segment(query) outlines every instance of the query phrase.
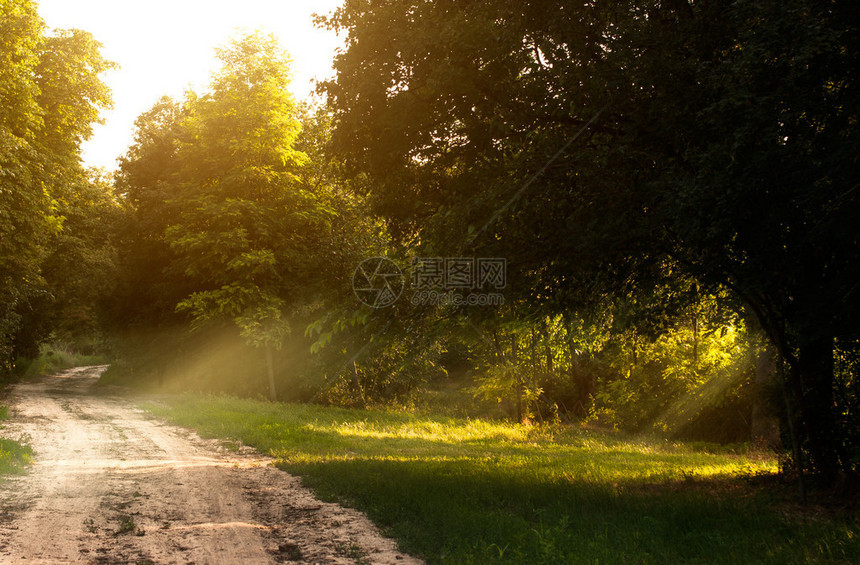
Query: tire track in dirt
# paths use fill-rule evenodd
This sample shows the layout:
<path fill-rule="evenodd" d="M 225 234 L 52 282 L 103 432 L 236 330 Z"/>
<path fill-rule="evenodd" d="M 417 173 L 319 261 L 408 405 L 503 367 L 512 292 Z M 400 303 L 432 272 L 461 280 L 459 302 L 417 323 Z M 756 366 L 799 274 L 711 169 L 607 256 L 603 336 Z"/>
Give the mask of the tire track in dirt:
<path fill-rule="evenodd" d="M 92 388 L 104 367 L 84 367 L 14 385 L 8 397 L 11 417 L 3 432 L 10 437 L 25 436 L 37 454 L 29 474 L 0 482 L 0 562 L 112 564 L 116 563 L 189 564 L 346 563 L 417 564 L 421 561 L 398 552 L 393 542 L 381 536 L 367 518 L 356 511 L 318 500 L 295 478 L 271 466 L 271 460 L 247 449 L 228 454 L 217 441 L 205 441 L 191 433 L 147 418 L 127 401 Z"/>

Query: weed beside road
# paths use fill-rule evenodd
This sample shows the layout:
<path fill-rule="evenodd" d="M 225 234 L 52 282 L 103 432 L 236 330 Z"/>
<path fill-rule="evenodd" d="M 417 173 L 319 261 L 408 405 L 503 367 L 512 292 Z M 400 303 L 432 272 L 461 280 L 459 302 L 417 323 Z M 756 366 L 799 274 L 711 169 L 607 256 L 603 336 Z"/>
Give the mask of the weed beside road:
<path fill-rule="evenodd" d="M 24 472 L 28 464 L 32 462 L 33 451 L 29 446 L 20 441 L 0 437 L 0 477 L 11 474 L 20 474 Z M 8 407 L 4 405 L 0 405 L 0 435 L 3 435 L 3 426 L 2 422 L 8 418 Z"/>

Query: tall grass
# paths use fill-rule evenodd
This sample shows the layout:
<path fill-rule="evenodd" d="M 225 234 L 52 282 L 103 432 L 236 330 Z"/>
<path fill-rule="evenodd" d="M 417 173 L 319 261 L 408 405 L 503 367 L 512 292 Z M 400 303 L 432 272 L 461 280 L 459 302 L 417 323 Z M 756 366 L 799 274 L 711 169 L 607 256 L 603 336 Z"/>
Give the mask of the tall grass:
<path fill-rule="evenodd" d="M 537 428 L 487 421 L 269 403 L 225 397 L 201 398 L 187 395 L 146 403 L 146 409 L 175 423 L 193 428 L 205 436 L 242 441 L 278 458 L 278 466 L 297 475 L 321 497 L 364 510 L 385 532 L 398 540 L 402 549 L 436 563 L 754 563 L 860 562 L 859 526 L 853 517 L 808 520 L 793 512 L 786 512 L 772 490 L 756 488 L 757 477 L 775 472 L 776 462 L 768 457 L 705 452 L 680 444 L 642 441 L 578 429 Z"/>

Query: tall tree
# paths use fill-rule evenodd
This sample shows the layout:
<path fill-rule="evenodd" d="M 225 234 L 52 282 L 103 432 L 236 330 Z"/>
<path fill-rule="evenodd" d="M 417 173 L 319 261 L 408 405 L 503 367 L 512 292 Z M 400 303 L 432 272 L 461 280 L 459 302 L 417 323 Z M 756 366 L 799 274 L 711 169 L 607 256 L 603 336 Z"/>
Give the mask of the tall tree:
<path fill-rule="evenodd" d="M 166 229 L 167 240 L 177 253 L 187 275 L 197 283 L 195 291 L 178 305 L 200 321 L 227 317 L 236 322 L 247 342 L 265 349 L 271 397 L 276 398 L 272 353 L 289 331 L 287 306 L 302 293 L 302 280 L 296 276 L 296 266 L 303 262 L 301 238 L 312 235 L 314 221 L 326 221 L 324 212 L 314 205 L 314 197 L 299 186 L 298 173 L 306 157 L 293 147 L 300 130 L 297 109 L 287 88 L 290 79 L 289 61 L 272 37 L 257 35 L 243 37 L 217 53 L 224 66 L 214 79 L 210 93 L 189 100 L 189 114 L 183 124 L 189 139 L 179 147 L 177 179 L 182 188 L 177 200 L 182 203 L 177 222 Z"/>
<path fill-rule="evenodd" d="M 38 49 L 41 42 L 42 24 L 32 3 L 4 2 L 0 6 L 0 145 L 0 258 L 0 345 L 4 368 L 8 368 L 15 355 L 12 349 L 13 338 L 19 327 L 20 315 L 18 311 L 32 294 L 39 279 L 39 265 L 44 252 L 43 247 L 50 228 L 56 229 L 58 222 L 52 215 L 50 199 L 34 174 L 37 154 L 33 146 L 36 132 L 41 125 L 41 112 L 36 100 L 38 89 L 34 77 L 34 70 L 38 63 Z"/>
<path fill-rule="evenodd" d="M 246 344 L 261 349 L 265 355 L 270 396 L 276 397 L 276 354 L 296 325 L 302 326 L 318 315 L 324 300 L 349 292 L 349 276 L 364 242 L 374 240 L 376 227 L 365 219 L 361 202 L 347 188 L 334 185 L 330 172 L 335 165 L 316 159 L 329 130 L 324 116 L 314 117 L 296 104 L 287 88 L 290 79 L 289 60 L 272 37 L 256 34 L 238 38 L 217 53 L 224 67 L 215 74 L 209 90 L 201 94 L 189 93 L 181 104 L 164 98 L 138 120 L 136 142 L 122 161 L 115 188 L 126 208 L 127 225 L 121 229 L 121 290 L 113 299 L 115 324 L 124 330 L 149 329 L 156 333 L 172 327 L 182 330 L 187 322 L 219 328 L 235 326 Z M 305 338 L 300 331 L 291 338 L 298 343 Z"/>
<path fill-rule="evenodd" d="M 323 85 L 335 115 L 334 149 L 347 156 L 354 169 L 373 176 L 371 201 L 406 234 L 418 232 L 439 251 L 468 249 L 484 256 L 507 255 L 531 301 L 569 310 L 589 294 L 621 293 L 682 269 L 706 288 L 727 285 L 755 314 L 792 369 L 789 381 L 806 430 L 807 448 L 814 465 L 828 481 L 853 464 L 835 414 L 847 407 L 834 405 L 833 338 L 860 333 L 858 214 L 857 168 L 860 40 L 858 13 L 849 1 L 728 2 L 723 0 L 571 3 L 554 0 L 462 2 L 397 0 L 380 5 L 349 0 L 324 23 L 347 34 L 347 49 L 336 58 L 337 78 Z"/>
<path fill-rule="evenodd" d="M 18 337 L 22 312 L 33 310 L 30 300 L 47 292 L 40 270 L 51 236 L 61 232 L 63 219 L 58 204 L 74 194 L 69 188 L 85 181 L 87 175 L 80 164 L 80 145 L 91 133 L 92 123 L 98 120 L 99 109 L 110 105 L 110 93 L 98 76 L 113 66 L 100 55 L 100 46 L 88 33 L 76 30 L 48 32 L 37 12 L 35 2 L 26 0 L 0 3 L 0 183 L 0 348 L 4 361 L 17 355 L 13 343 L 30 351 L 41 337 L 28 332 L 36 341 L 25 343 Z"/>
<path fill-rule="evenodd" d="M 175 178 L 180 164 L 176 157 L 181 142 L 185 137 L 182 123 L 187 115 L 187 105 L 163 96 L 152 108 L 139 116 L 136 121 L 135 142 L 119 161 L 119 168 L 115 178 L 115 191 L 123 209 L 122 221 L 117 224 L 115 236 L 119 250 L 119 264 L 117 288 L 110 300 L 110 328 L 119 336 L 137 330 L 160 332 L 181 325 L 185 320 L 175 313 L 176 304 L 193 290 L 176 263 L 176 255 L 164 237 L 167 227 L 178 221 L 180 208 Z"/>

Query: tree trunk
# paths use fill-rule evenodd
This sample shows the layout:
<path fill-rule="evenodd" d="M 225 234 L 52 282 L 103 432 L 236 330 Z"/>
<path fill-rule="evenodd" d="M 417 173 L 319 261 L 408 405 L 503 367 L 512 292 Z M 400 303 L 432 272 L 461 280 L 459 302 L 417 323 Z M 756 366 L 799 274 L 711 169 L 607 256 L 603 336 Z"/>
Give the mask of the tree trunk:
<path fill-rule="evenodd" d="M 783 379 L 789 425 L 796 413 L 798 425 L 792 429 L 795 456 L 798 461 L 802 493 L 802 463 L 796 454 L 807 444 L 811 466 L 827 485 L 834 485 L 839 475 L 840 459 L 847 462 L 847 457 L 841 453 L 835 415 L 833 337 L 802 338 L 794 345 L 784 326 L 774 322 L 778 317 L 766 307 L 765 301 L 748 295 L 744 298 L 754 312 L 763 329 L 767 332 L 782 358 L 789 366 Z"/>
<path fill-rule="evenodd" d="M 359 394 L 360 399 L 362 404 L 362 407 L 366 407 L 367 405 L 366 399 L 361 385 L 358 371 L 357 366 L 357 361 L 353 360 L 353 378 L 354 384 Z"/>
<path fill-rule="evenodd" d="M 546 370 L 547 374 L 552 374 L 554 370 L 554 360 L 548 326 L 546 319 L 544 319 L 542 329 L 542 337 L 544 342 L 546 365 Z"/>
<path fill-rule="evenodd" d="M 806 504 L 806 490 L 804 474 L 803 456 L 800 441 L 797 423 L 799 419 L 798 414 L 799 409 L 792 404 L 789 388 L 788 378 L 785 373 L 785 368 L 786 362 L 779 363 L 779 377 L 783 394 L 786 412 L 786 422 L 790 436 L 792 446 L 792 450 L 796 471 L 798 475 L 798 484 L 801 504 Z"/>
<path fill-rule="evenodd" d="M 539 363 L 537 352 L 537 339 L 535 330 L 534 325 L 531 325 L 530 330 L 531 334 L 530 355 L 530 360 L 532 371 L 532 375 L 536 374 L 538 369 Z"/>
<path fill-rule="evenodd" d="M 809 451 L 811 459 L 817 471 L 826 484 L 833 484 L 839 471 L 839 462 L 838 437 L 834 409 L 834 378 L 833 339 L 829 337 L 808 340 L 799 347 L 798 367 L 799 373 L 796 377 L 801 385 L 802 395 L 801 413 L 803 420 L 804 430 L 809 441 Z"/>
<path fill-rule="evenodd" d="M 698 314 L 695 307 L 692 314 L 692 323 L 693 341 L 692 345 L 693 361 L 693 365 L 694 371 L 698 369 L 699 356 L 698 352 L 699 344 L 699 327 Z"/>
<path fill-rule="evenodd" d="M 495 348 L 495 352 L 497 357 L 500 362 L 504 362 L 505 361 L 503 352 L 500 345 L 497 329 L 493 328 L 492 334 L 493 342 Z"/>
<path fill-rule="evenodd" d="M 593 376 L 590 371 L 584 370 L 580 361 L 580 353 L 575 349 L 573 336 L 568 322 L 566 326 L 566 332 L 569 363 L 569 374 L 576 388 L 576 405 L 572 408 L 576 417 L 582 419 L 587 415 L 591 397 L 594 389 Z"/>
<path fill-rule="evenodd" d="M 635 367 L 638 362 L 636 334 L 634 330 L 631 335 L 631 351 L 630 362 L 628 370 L 628 378 L 632 377 Z"/>
<path fill-rule="evenodd" d="M 511 336 L 511 352 L 512 363 L 511 370 L 515 371 L 516 387 L 516 413 L 518 422 L 522 424 L 523 418 L 523 405 L 522 407 L 523 390 L 521 372 L 518 366 L 518 353 L 516 335 L 512 333 Z"/>
<path fill-rule="evenodd" d="M 758 353 L 756 359 L 750 420 L 750 433 L 753 444 L 759 448 L 777 451 L 780 447 L 779 430 L 778 422 L 768 402 L 774 387 L 776 376 L 776 361 L 773 347 L 769 342 L 765 341 Z"/>
<path fill-rule="evenodd" d="M 272 351 L 272 346 L 266 343 L 265 350 L 269 388 L 270 400 L 274 402 L 277 401 L 277 394 L 275 382 L 274 365 Z"/>

